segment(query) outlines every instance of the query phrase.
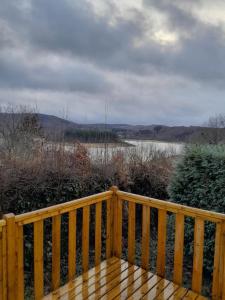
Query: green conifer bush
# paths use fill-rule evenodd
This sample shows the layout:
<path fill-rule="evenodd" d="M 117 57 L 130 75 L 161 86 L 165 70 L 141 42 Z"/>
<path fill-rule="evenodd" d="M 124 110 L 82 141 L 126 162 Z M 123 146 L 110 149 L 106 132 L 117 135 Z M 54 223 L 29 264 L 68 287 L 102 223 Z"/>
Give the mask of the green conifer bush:
<path fill-rule="evenodd" d="M 181 159 L 177 163 L 175 170 L 168 188 L 169 195 L 172 201 L 177 203 L 194 207 L 218 212 L 225 213 L 225 145 L 193 145 L 191 146 L 187 146 Z M 215 235 L 215 224 L 209 222 L 205 222 L 204 262 L 204 271 L 209 274 L 212 272 Z M 191 218 L 185 218 L 185 255 L 191 259 L 193 252 L 193 238 L 194 220 Z"/>

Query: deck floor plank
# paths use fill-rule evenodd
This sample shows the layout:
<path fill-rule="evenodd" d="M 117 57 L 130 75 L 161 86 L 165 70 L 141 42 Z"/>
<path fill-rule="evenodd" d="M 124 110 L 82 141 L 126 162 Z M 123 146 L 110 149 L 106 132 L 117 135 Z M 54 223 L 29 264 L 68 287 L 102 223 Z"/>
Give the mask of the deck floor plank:
<path fill-rule="evenodd" d="M 183 297 L 183 300 L 193 300 L 197 299 L 198 296 L 199 295 L 191 291 L 187 291 L 189 292 Z"/>
<path fill-rule="evenodd" d="M 120 300 L 121 298 L 123 293 L 123 300 L 127 298 L 124 294 L 126 294 L 126 290 L 131 286 L 133 287 L 136 280 L 140 278 L 142 275 L 146 273 L 147 272 L 143 269 L 139 268 L 135 270 L 134 269 L 133 274 L 131 271 L 131 274 L 124 280 L 120 282 L 120 284 L 115 287 L 101 298 L 101 299 L 106 300 L 106 299 L 111 300 L 118 296 L 120 296 Z"/>
<path fill-rule="evenodd" d="M 155 286 L 162 280 L 159 276 L 155 275 L 154 275 L 147 281 L 143 282 L 143 283 L 139 289 L 133 294 L 129 297 L 127 298 L 130 300 L 136 300 L 142 299 L 145 294 Z"/>
<path fill-rule="evenodd" d="M 118 267 L 118 259 L 114 257 L 111 258 L 101 263 L 101 264 L 95 267 L 94 267 L 87 272 L 80 276 L 72 280 L 57 290 L 46 296 L 42 299 L 45 300 L 60 299 L 60 297 L 67 293 L 73 289 L 74 289 L 88 280 L 92 279 L 90 278 L 95 278 L 100 273 L 107 273 L 108 271 Z M 123 260 L 120 261 L 124 262 Z M 55 297 L 58 296 L 58 298 Z"/>
<path fill-rule="evenodd" d="M 141 286 L 148 281 L 149 281 L 150 278 L 154 276 L 152 273 L 148 272 L 144 272 L 144 269 L 142 275 L 135 280 L 133 281 L 131 281 L 132 277 L 130 279 L 129 277 L 129 282 L 127 286 L 121 293 L 122 294 L 117 295 L 114 299 L 119 300 L 119 299 L 124 300 L 122 299 L 127 299 L 133 295 L 137 290 L 141 288 Z"/>
<path fill-rule="evenodd" d="M 179 288 L 180 287 L 172 282 L 170 282 L 168 286 L 154 299 L 160 300 L 169 299 L 170 297 L 171 296 L 179 289 Z"/>
<path fill-rule="evenodd" d="M 205 300 L 208 299 L 192 291 L 178 285 L 137 266 L 118 258 L 114 257 L 104 261 L 100 264 L 78 277 L 72 280 L 65 285 L 43 298 L 43 300 L 101 300 L 110 300 L 114 299 L 119 300 L 138 300 L 142 299 L 161 300 Z"/>
<path fill-rule="evenodd" d="M 163 279 L 160 281 L 152 288 L 147 293 L 142 299 L 145 300 L 149 300 L 156 299 L 159 295 L 170 283 L 168 280 L 164 279 Z"/>
<path fill-rule="evenodd" d="M 179 289 L 173 294 L 169 297 L 169 300 L 177 300 L 182 299 L 187 293 L 188 291 L 189 290 L 183 287 L 179 287 Z"/>
<path fill-rule="evenodd" d="M 87 298 L 91 300 L 94 299 L 96 300 L 101 298 L 107 294 L 113 289 L 120 285 L 121 285 L 122 281 L 124 280 L 138 270 L 138 267 L 133 265 L 130 265 L 129 267 L 116 277 L 112 280 L 108 282 L 105 282 L 107 283 L 99 288 L 101 289 L 97 289 L 93 294 Z M 83 299 L 85 299 L 84 297 Z"/>
<path fill-rule="evenodd" d="M 129 267 L 129 263 L 124 261 L 119 261 L 118 259 L 113 265 L 108 268 L 105 269 L 96 275 L 87 280 L 77 287 L 70 291 L 70 297 L 78 299 L 82 299 L 89 298 L 91 294 L 92 294 L 99 288 L 110 282 L 116 277 L 118 276 Z M 61 297 L 60 300 L 66 300 L 68 299 L 65 294 L 65 298 Z"/>

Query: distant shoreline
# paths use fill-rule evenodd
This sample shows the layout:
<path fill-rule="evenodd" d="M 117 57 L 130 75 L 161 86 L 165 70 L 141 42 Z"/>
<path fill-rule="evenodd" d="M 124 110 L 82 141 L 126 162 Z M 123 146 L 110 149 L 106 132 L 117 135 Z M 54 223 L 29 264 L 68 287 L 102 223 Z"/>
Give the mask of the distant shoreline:
<path fill-rule="evenodd" d="M 153 142 L 163 143 L 172 144 L 179 144 L 183 145 L 187 143 L 180 141 L 172 141 L 160 140 L 154 139 L 140 138 L 142 139 L 134 138 L 128 138 L 123 140 L 133 141 L 137 141 L 142 142 L 140 141 L 148 142 L 146 141 Z"/>
<path fill-rule="evenodd" d="M 79 142 L 83 145 L 88 148 L 96 147 L 97 148 L 104 148 L 106 144 L 108 148 L 127 147 L 135 147 L 138 145 L 132 144 L 132 140 L 134 142 L 147 142 L 158 143 L 171 144 L 184 145 L 185 143 L 186 142 L 181 142 L 165 141 L 161 140 L 143 139 L 136 139 L 132 138 L 134 139 L 124 139 L 123 141 L 119 142 L 109 142 L 105 143 L 99 142 L 89 142 L 91 143 L 83 142 Z"/>
<path fill-rule="evenodd" d="M 136 146 L 125 141 L 121 141 L 123 142 L 109 142 L 105 143 L 99 142 L 95 142 L 85 143 L 81 142 L 81 144 L 88 148 L 93 147 L 95 147 L 104 148 L 106 144 L 107 146 L 107 147 L 111 148 L 120 147 L 134 147 Z"/>

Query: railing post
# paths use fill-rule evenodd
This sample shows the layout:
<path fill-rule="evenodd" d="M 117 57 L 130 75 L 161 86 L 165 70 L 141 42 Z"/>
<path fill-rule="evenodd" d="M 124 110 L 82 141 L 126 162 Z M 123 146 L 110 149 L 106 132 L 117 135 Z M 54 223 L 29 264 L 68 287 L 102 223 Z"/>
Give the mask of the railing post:
<path fill-rule="evenodd" d="M 112 223 L 112 252 L 114 256 L 119 257 L 121 256 L 122 244 L 122 204 L 118 197 L 117 193 L 118 189 L 116 186 L 114 186 L 109 189 L 112 191 L 113 191 L 112 200 L 112 211 L 113 209 L 112 218 L 113 222 Z"/>
<path fill-rule="evenodd" d="M 6 253 L 6 226 L 4 226 L 0 228 L 0 268 L 0 299 L 5 300 L 7 300 L 7 263 L 6 258 L 7 260 Z"/>
<path fill-rule="evenodd" d="M 7 267 L 7 299 L 10 300 L 15 300 L 16 298 L 16 230 L 15 215 L 11 213 L 9 214 L 4 215 L 4 218 L 6 222 L 6 247 Z"/>
<path fill-rule="evenodd" d="M 223 222 L 222 231 L 222 254 L 221 259 L 222 257 L 221 269 L 222 269 L 221 271 L 222 279 L 220 283 L 221 287 L 221 290 L 222 300 L 225 300 L 225 222 Z"/>

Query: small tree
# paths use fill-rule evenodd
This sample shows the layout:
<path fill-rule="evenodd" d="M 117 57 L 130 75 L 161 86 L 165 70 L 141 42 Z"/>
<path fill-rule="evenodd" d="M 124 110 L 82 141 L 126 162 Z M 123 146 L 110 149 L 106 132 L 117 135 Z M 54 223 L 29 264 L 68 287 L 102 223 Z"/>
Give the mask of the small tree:
<path fill-rule="evenodd" d="M 34 138 L 40 137 L 41 133 L 41 129 L 39 123 L 38 117 L 36 113 L 30 109 L 26 107 L 22 106 L 17 107 L 12 105 L 8 105 L 8 106 L 0 108 L 1 117 L 0 120 L 0 139 L 1 141 L 0 146 L 1 154 L 5 157 L 11 159 L 19 156 L 20 158 L 24 157 L 25 158 L 30 155 L 34 146 Z"/>

